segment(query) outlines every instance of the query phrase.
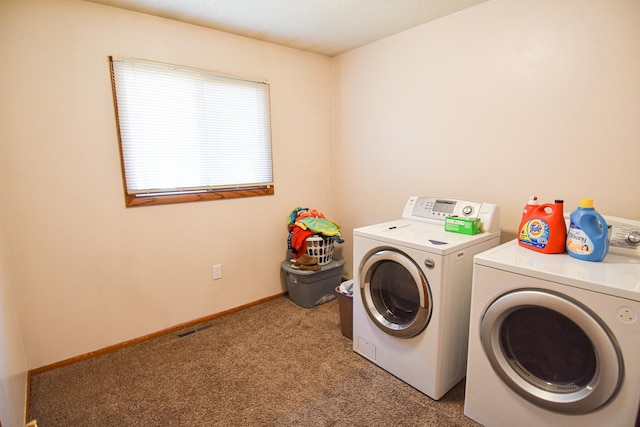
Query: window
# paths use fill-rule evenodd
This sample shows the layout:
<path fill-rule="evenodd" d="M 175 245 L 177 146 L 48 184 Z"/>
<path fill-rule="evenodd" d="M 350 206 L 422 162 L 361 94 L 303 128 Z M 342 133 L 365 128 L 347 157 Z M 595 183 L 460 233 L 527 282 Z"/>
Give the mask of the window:
<path fill-rule="evenodd" d="M 274 194 L 270 129 L 269 84 L 224 76 L 204 71 L 145 61 L 110 57 L 110 64 L 127 206 L 171 203 Z"/>

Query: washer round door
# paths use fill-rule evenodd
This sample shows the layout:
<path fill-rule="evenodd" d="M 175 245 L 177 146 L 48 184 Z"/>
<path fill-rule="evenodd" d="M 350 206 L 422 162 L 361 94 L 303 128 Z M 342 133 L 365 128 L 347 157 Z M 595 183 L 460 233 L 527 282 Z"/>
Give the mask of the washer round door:
<path fill-rule="evenodd" d="M 618 390 L 623 374 L 623 362 L 617 343 L 604 323 L 590 310 L 566 296 L 539 289 L 524 289 L 505 294 L 495 300 L 485 312 L 481 324 L 480 337 L 483 348 L 494 370 L 508 386 L 526 400 L 543 408 L 565 414 L 583 414 L 594 410 L 606 403 Z"/>
<path fill-rule="evenodd" d="M 359 286 L 363 304 L 370 318 L 378 328 L 390 335 L 402 338 L 410 338 L 415 336 L 425 329 L 430 320 L 432 309 L 431 295 L 426 277 L 422 271 L 410 257 L 396 249 L 384 248 L 376 251 L 368 256 L 361 265 L 359 273 L 360 281 Z M 427 265 L 434 261 L 428 260 Z"/>

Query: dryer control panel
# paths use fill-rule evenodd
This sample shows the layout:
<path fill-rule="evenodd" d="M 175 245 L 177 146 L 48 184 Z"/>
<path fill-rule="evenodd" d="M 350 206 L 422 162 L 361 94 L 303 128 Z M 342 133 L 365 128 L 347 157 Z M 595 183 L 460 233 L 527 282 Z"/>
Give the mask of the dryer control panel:
<path fill-rule="evenodd" d="M 494 232 L 499 230 L 499 208 L 494 204 L 453 198 L 425 197 L 411 196 L 404 207 L 402 218 L 408 220 L 436 223 L 442 223 L 443 227 L 447 216 L 457 216 L 465 218 L 480 218 L 482 222 L 483 231 L 488 232 Z"/>
<path fill-rule="evenodd" d="M 640 258 L 640 221 L 612 216 L 607 215 L 603 215 L 608 227 L 609 250 L 608 253 L 612 253 L 629 257 Z M 569 214 L 564 214 L 568 225 L 570 221 Z"/>

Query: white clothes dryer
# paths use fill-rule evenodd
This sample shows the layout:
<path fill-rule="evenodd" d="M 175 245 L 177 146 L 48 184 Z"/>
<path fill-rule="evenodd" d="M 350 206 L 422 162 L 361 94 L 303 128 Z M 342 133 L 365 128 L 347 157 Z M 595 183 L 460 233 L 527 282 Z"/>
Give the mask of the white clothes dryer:
<path fill-rule="evenodd" d="M 640 399 L 640 239 L 640 222 L 606 216 L 611 242 L 609 253 L 600 263 L 575 259 L 566 254 L 543 254 L 518 246 L 517 239 L 475 256 L 471 306 L 468 365 L 464 414 L 485 426 L 633 426 L 637 418 Z"/>
<path fill-rule="evenodd" d="M 413 387 L 434 399 L 439 399 L 465 376 L 472 267 L 474 255 L 498 245 L 500 237 L 498 207 L 493 204 L 462 200 L 430 197 L 410 197 L 399 220 L 354 229 L 353 350 Z M 445 217 L 454 215 L 467 218 L 479 217 L 482 221 L 483 230 L 480 234 L 468 235 L 445 231 Z"/>

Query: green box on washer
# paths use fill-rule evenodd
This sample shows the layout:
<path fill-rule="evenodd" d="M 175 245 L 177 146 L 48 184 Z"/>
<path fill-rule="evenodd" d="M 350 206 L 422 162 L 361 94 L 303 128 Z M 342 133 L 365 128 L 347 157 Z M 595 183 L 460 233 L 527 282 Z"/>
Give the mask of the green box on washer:
<path fill-rule="evenodd" d="M 458 233 L 472 235 L 480 233 L 481 223 L 480 218 L 463 218 L 455 216 L 450 216 L 445 219 L 445 231 L 456 232 Z"/>
<path fill-rule="evenodd" d="M 286 277 L 288 295 L 291 300 L 302 307 L 309 308 L 325 303 L 336 298 L 335 288 L 340 285 L 342 272 L 345 260 L 332 259 L 329 263 L 321 266 L 320 270 L 312 271 L 297 269 L 292 267 L 290 260 L 283 261 L 281 265 Z"/>

